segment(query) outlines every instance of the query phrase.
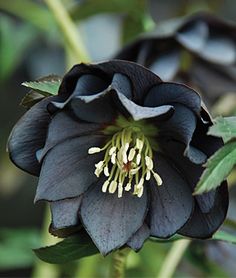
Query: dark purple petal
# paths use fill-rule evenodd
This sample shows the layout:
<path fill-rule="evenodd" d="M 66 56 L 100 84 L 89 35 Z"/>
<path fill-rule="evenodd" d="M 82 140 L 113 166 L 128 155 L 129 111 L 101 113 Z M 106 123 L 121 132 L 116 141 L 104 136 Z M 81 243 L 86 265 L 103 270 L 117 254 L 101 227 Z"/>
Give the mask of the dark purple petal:
<path fill-rule="evenodd" d="M 74 198 L 68 199 L 52 202 L 50 202 L 50 206 L 52 217 L 52 224 L 54 229 L 61 229 L 69 227 L 78 225 L 79 221 L 78 216 L 78 212 L 82 198 L 82 196 Z"/>
<path fill-rule="evenodd" d="M 85 193 L 82 202 L 80 212 L 81 218 L 84 226 L 101 253 L 105 255 L 114 250 L 124 245 L 135 233 L 143 224 L 147 209 L 147 198 L 146 189 L 141 199 L 133 195 L 129 192 L 125 192 L 122 198 L 118 198 L 116 193 L 112 194 L 108 193 L 103 193 L 101 189 L 102 185 L 101 179 L 93 188 Z"/>
<path fill-rule="evenodd" d="M 186 223 L 190 216 L 192 212 L 194 204 L 194 200 L 189 186 L 179 172 L 170 164 L 171 162 L 167 160 L 161 155 L 156 152 L 154 162 L 155 167 L 154 171 L 160 175 L 163 182 L 162 186 L 158 186 L 154 178 L 151 178 L 149 184 L 151 192 L 151 202 L 149 211 L 150 223 L 150 232 L 151 236 L 165 238 L 169 237 L 174 234 Z"/>
<path fill-rule="evenodd" d="M 201 165 L 195 165 L 197 164 L 191 162 L 189 158 L 183 156 L 184 146 L 184 145 L 177 142 L 170 141 L 168 142 L 164 141 L 162 145 L 163 151 L 167 157 L 168 155 L 169 159 L 171 159 L 177 168 L 182 174 L 185 178 L 188 183 L 191 190 L 193 192 L 198 181 L 204 169 Z M 194 196 L 195 199 L 203 213 L 207 212 L 205 213 L 209 212 L 212 208 L 214 204 L 215 196 L 215 191 L 210 191 L 210 192 L 199 195 Z M 212 142 L 212 145 L 214 145 L 214 142 Z"/>
<path fill-rule="evenodd" d="M 110 86 L 103 91 L 99 93 L 86 96 L 79 96 L 73 97 L 71 101 L 70 100 L 70 105 L 76 116 L 81 119 L 90 122 L 99 123 L 103 123 L 112 122 L 117 114 L 114 105 L 114 96 L 112 93 L 113 90 L 118 93 L 122 94 L 128 98 L 132 98 L 132 88 L 131 83 L 127 76 L 117 73 L 114 75 Z"/>
<path fill-rule="evenodd" d="M 174 113 L 170 119 L 164 122 L 162 122 L 158 124 L 159 134 L 160 137 L 166 137 L 174 139 L 184 143 L 185 144 L 187 148 L 188 147 L 195 129 L 196 127 L 196 121 L 197 123 L 196 115 L 188 108 L 182 105 L 177 104 L 176 106 L 175 104 L 175 109 Z"/>
<path fill-rule="evenodd" d="M 209 33 L 208 27 L 206 23 L 201 21 L 195 21 L 189 26 L 182 28 L 176 34 L 176 38 L 183 46 L 187 48 L 191 51 L 197 52 L 201 52 L 203 49 L 207 39 L 207 37 Z"/>
<path fill-rule="evenodd" d="M 132 95 L 131 86 L 129 79 L 125 75 L 119 74 L 115 74 L 111 86 L 108 87 L 108 89 L 101 93 L 95 95 L 89 96 L 76 96 L 70 101 L 70 105 L 77 117 L 83 120 L 91 122 L 100 123 L 112 122 L 116 116 L 118 110 L 127 116 L 132 116 L 134 120 L 139 120 L 148 118 L 165 119 L 169 117 L 173 112 L 172 106 L 168 105 L 164 105 L 159 107 L 147 107 L 139 106 L 129 99 Z"/>
<path fill-rule="evenodd" d="M 85 136 L 77 138 L 69 139 L 51 149 L 44 158 L 36 194 L 35 201 L 42 200 L 55 201 L 78 196 L 85 192 L 91 184 L 98 180 L 94 173 L 95 167 L 95 163 L 99 162 L 104 154 L 100 153 L 91 155 L 88 154 L 88 149 L 95 146 L 102 147 L 105 141 L 104 136 L 96 136 Z"/>
<path fill-rule="evenodd" d="M 160 78 L 150 71 L 139 65 L 128 61 L 113 60 L 107 62 L 96 64 L 80 64 L 73 67 L 65 76 L 62 81 L 59 91 L 59 96 L 70 96 L 74 90 L 76 86 L 78 79 L 81 75 L 88 74 L 93 74 L 103 79 L 111 84 L 111 81 L 114 75 L 118 73 L 127 76 L 130 81 L 132 85 L 132 89 L 133 101 L 138 104 L 142 104 L 144 98 L 151 87 L 161 82 Z"/>
<path fill-rule="evenodd" d="M 140 106 L 136 104 L 132 101 L 125 97 L 123 94 L 117 93 L 117 96 L 119 101 L 122 106 L 132 118 L 136 121 L 144 119 L 156 118 L 154 119 L 159 120 L 164 120 L 169 118 L 173 113 L 173 107 L 170 105 L 165 105 L 154 107 L 146 107 Z"/>
<path fill-rule="evenodd" d="M 201 99 L 199 95 L 193 90 L 186 86 L 182 84 L 173 83 L 169 83 L 165 82 L 167 83 L 161 83 L 153 87 L 149 92 L 144 102 L 145 107 L 146 106 L 153 107 L 163 105 L 171 105 L 180 104 L 184 105 L 192 110 L 196 113 L 199 114 L 201 107 Z"/>
<path fill-rule="evenodd" d="M 144 223 L 138 230 L 129 240 L 127 243 L 128 246 L 137 252 L 138 251 L 142 248 L 143 245 L 145 240 L 150 236 L 150 230 L 146 223 Z"/>
<path fill-rule="evenodd" d="M 49 125 L 46 143 L 40 155 L 42 160 L 43 156 L 52 148 L 56 145 L 68 139 L 81 136 L 90 135 L 91 133 L 95 134 L 99 134 L 101 129 L 101 127 L 99 124 L 95 124 L 82 122 L 77 119 L 75 119 L 65 111 L 60 111 L 62 112 L 57 113 L 52 119 Z"/>
<path fill-rule="evenodd" d="M 202 164 L 206 162 L 207 161 L 207 157 L 205 153 L 204 153 L 198 149 L 190 145 L 189 145 L 187 149 L 185 149 L 184 154 L 184 155 L 188 157 L 190 161 L 196 164 Z"/>
<path fill-rule="evenodd" d="M 190 237 L 203 239 L 211 237 L 214 233 L 220 226 L 223 222 L 226 216 L 228 207 L 228 194 L 227 185 L 224 181 L 221 186 L 216 190 L 216 196 L 215 200 L 214 205 L 208 213 L 203 213 L 197 204 L 192 215 L 190 219 L 182 229 L 178 231 L 179 234 Z"/>
<path fill-rule="evenodd" d="M 109 83 L 105 80 L 95 75 L 91 74 L 85 74 L 81 76 L 80 76 L 77 83 L 75 88 L 73 92 L 73 96 L 77 95 L 78 96 L 87 96 L 96 94 L 105 90 L 109 85 Z"/>
<path fill-rule="evenodd" d="M 118 73 L 114 74 L 111 85 L 110 86 L 111 91 L 112 89 L 119 93 L 123 94 L 125 96 L 130 99 L 132 98 L 132 85 L 129 79 L 126 75 Z"/>
<path fill-rule="evenodd" d="M 40 169 L 41 167 L 37 160 L 36 156 L 36 152 L 44 146 L 48 127 L 50 120 L 50 116 L 46 109 L 49 102 L 50 102 L 50 98 L 46 98 L 33 106 L 32 108 L 25 113 L 15 126 L 12 131 L 9 138 L 8 143 L 8 149 L 11 160 L 20 168 L 34 175 L 39 175 Z"/>

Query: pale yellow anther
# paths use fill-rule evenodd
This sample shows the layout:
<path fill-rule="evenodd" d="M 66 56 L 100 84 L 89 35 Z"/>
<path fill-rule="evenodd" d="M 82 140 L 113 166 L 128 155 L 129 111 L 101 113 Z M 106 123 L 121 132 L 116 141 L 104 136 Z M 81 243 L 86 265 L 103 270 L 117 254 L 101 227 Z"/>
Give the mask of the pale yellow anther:
<path fill-rule="evenodd" d="M 125 143 L 125 147 L 124 148 L 126 153 L 128 151 L 129 147 L 129 143 Z"/>
<path fill-rule="evenodd" d="M 116 163 L 116 153 L 113 153 L 111 157 L 111 161 L 113 165 L 114 164 Z"/>
<path fill-rule="evenodd" d="M 99 169 L 103 167 L 104 161 L 101 161 L 96 164 L 95 163 L 95 167 Z"/>
<path fill-rule="evenodd" d="M 163 183 L 161 178 L 157 173 L 153 172 L 153 175 L 156 181 L 158 186 L 162 185 L 162 183 Z"/>
<path fill-rule="evenodd" d="M 139 167 L 131 169 L 129 172 L 131 175 L 135 175 L 137 172 L 138 174 L 138 172 L 141 167 L 140 165 Z"/>
<path fill-rule="evenodd" d="M 105 193 L 106 193 L 107 189 L 109 185 L 109 181 L 107 179 L 103 184 L 102 188 L 102 192 Z"/>
<path fill-rule="evenodd" d="M 136 153 L 135 149 L 133 148 L 131 148 L 129 152 L 128 159 L 128 161 L 132 161 L 133 160 Z"/>
<path fill-rule="evenodd" d="M 127 185 L 125 187 L 125 191 L 130 191 L 131 189 L 131 183 L 127 183 Z"/>
<path fill-rule="evenodd" d="M 136 164 L 139 165 L 141 161 L 141 154 L 139 152 L 136 157 Z"/>
<path fill-rule="evenodd" d="M 124 150 L 122 154 L 122 160 L 124 164 L 127 164 L 128 162 L 127 152 Z"/>
<path fill-rule="evenodd" d="M 137 189 L 141 188 L 142 187 L 144 183 L 144 179 L 142 177 L 137 185 Z"/>
<path fill-rule="evenodd" d="M 115 180 L 111 181 L 110 185 L 109 186 L 109 193 L 113 193 L 112 194 L 116 191 L 117 187 L 117 181 L 113 181 Z"/>
<path fill-rule="evenodd" d="M 118 199 L 123 196 L 124 191 L 131 191 L 132 189 L 133 194 L 140 198 L 143 194 L 144 186 L 149 185 L 146 181 L 150 180 L 152 174 L 158 186 L 162 184 L 162 180 L 160 176 L 152 170 L 154 169 L 153 161 L 153 150 L 148 139 L 139 127 L 139 122 L 133 126 L 122 127 L 122 129 L 114 134 L 111 139 L 102 147 L 91 147 L 88 151 L 89 155 L 103 151 L 104 153 L 104 159 L 95 164 L 95 174 L 98 178 L 102 174 L 108 178 L 103 184 L 101 188 L 102 192 L 117 193 Z"/>
<path fill-rule="evenodd" d="M 137 197 L 140 197 L 138 198 L 142 197 L 144 188 L 142 185 L 139 189 L 138 187 Z"/>
<path fill-rule="evenodd" d="M 148 169 L 148 170 L 152 170 L 153 168 L 153 163 L 152 159 L 148 156 L 145 156 L 145 163 Z"/>
<path fill-rule="evenodd" d="M 119 183 L 118 186 L 118 198 L 121 198 L 123 193 L 123 187 L 122 183 Z"/>
<path fill-rule="evenodd" d="M 109 155 L 112 156 L 116 151 L 116 146 L 112 146 L 114 147 L 111 147 L 109 151 Z"/>
<path fill-rule="evenodd" d="M 93 154 L 101 152 L 101 148 L 97 147 L 91 147 L 90 149 L 89 147 L 88 154 Z"/>
<path fill-rule="evenodd" d="M 143 147 L 144 143 L 143 141 L 137 138 L 136 141 L 136 146 L 139 151 L 141 151 Z"/>
<path fill-rule="evenodd" d="M 105 167 L 104 168 L 104 175 L 107 177 L 109 177 L 109 170 L 107 166 Z"/>
<path fill-rule="evenodd" d="M 94 172 L 94 174 L 98 177 L 99 177 L 103 170 L 102 168 L 96 168 Z"/>

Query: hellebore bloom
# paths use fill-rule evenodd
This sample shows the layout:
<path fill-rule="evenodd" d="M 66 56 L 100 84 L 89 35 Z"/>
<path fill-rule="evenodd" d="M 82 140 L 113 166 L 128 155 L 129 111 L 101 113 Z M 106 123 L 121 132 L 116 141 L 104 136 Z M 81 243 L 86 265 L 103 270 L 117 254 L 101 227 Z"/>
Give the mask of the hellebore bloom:
<path fill-rule="evenodd" d="M 207 111 L 202 107 L 200 97 L 195 91 L 184 85 L 164 82 L 152 72 L 137 64 L 130 62 L 115 60 L 97 64 L 80 64 L 73 67 L 63 79 L 57 96 L 45 98 L 30 109 L 15 126 L 10 136 L 8 145 L 11 159 L 17 166 L 39 178 L 35 201 L 44 200 L 50 203 L 52 215 L 51 229 L 54 234 L 82 225 L 103 255 L 126 245 L 138 251 L 149 236 L 166 238 L 178 233 L 195 238 L 208 238 L 213 234 L 225 219 L 228 203 L 227 184 L 223 183 L 217 190 L 198 196 L 191 195 L 203 169 L 202 164 L 221 144 L 220 140 L 206 134 L 211 121 Z"/>
<path fill-rule="evenodd" d="M 115 58 L 125 60 L 133 61 L 143 65 L 151 70 L 158 75 L 165 81 L 180 81 L 197 89 L 202 93 L 205 100 L 212 103 L 220 96 L 227 93 L 235 93 L 236 79 L 236 26 L 209 14 L 203 13 L 191 17 L 163 23 L 158 25 L 158 29 L 153 32 L 143 35 L 127 46 L 117 54 Z"/>

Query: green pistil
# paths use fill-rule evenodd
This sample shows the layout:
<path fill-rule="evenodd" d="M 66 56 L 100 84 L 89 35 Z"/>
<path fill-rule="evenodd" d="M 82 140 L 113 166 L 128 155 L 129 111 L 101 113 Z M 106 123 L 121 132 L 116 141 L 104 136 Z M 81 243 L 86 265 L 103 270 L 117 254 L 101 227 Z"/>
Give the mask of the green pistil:
<path fill-rule="evenodd" d="M 149 136 L 155 136 L 157 132 L 155 127 L 147 124 L 143 121 L 132 121 L 120 116 L 117 120 L 115 125 L 109 127 L 103 132 L 106 134 L 112 134 L 112 138 L 103 148 L 95 147 L 90 148 L 87 153 L 92 154 L 100 152 L 105 152 L 103 160 L 95 164 L 95 174 L 98 178 L 103 173 L 107 178 L 102 187 L 102 191 L 112 193 L 118 192 L 118 198 L 122 197 L 124 191 L 128 191 L 133 190 L 133 194 L 141 197 L 143 193 L 145 180 L 149 180 L 152 174 L 158 185 L 162 184 L 161 177 L 153 171 L 153 153 L 152 148 L 148 139 Z"/>

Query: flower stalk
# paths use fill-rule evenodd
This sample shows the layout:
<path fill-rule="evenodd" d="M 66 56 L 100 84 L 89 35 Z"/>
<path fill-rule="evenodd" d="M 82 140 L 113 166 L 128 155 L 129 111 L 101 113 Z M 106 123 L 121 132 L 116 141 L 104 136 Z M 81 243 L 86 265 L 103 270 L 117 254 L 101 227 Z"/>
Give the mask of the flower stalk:
<path fill-rule="evenodd" d="M 81 38 L 78 30 L 72 20 L 70 16 L 63 5 L 60 0 L 45 0 L 45 2 L 53 14 L 57 22 L 57 23 L 61 30 L 65 39 L 67 45 L 69 46 L 78 62 L 89 62 L 90 60 L 89 56 Z"/>
<path fill-rule="evenodd" d="M 112 258 L 110 272 L 109 277 L 114 278 L 123 278 L 124 276 L 126 262 L 128 255 L 130 251 L 130 249 L 129 248 L 126 248 L 119 250 L 114 253 Z"/>
<path fill-rule="evenodd" d="M 183 239 L 175 242 L 173 244 L 165 259 L 157 276 L 157 278 L 161 278 L 166 277 L 164 278 L 169 278 L 173 277 L 174 274 L 178 265 L 180 262 L 185 252 L 189 246 L 191 242 L 191 240 L 187 239 Z"/>

